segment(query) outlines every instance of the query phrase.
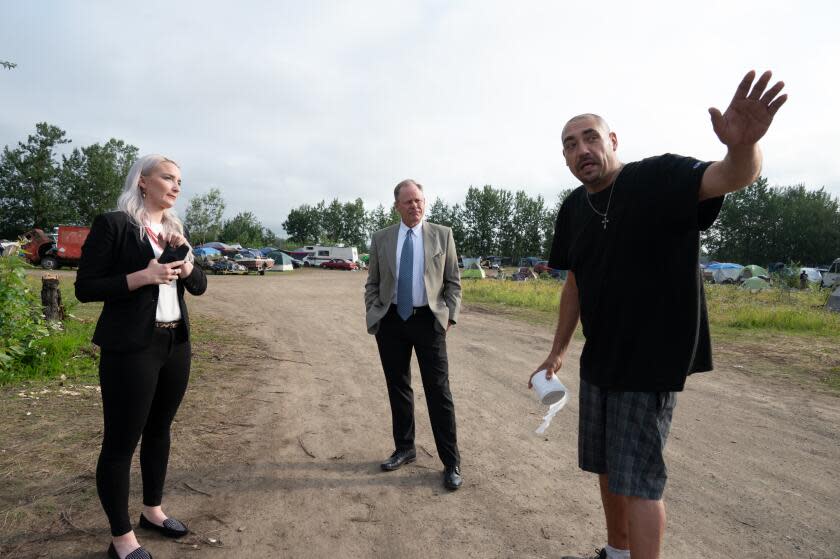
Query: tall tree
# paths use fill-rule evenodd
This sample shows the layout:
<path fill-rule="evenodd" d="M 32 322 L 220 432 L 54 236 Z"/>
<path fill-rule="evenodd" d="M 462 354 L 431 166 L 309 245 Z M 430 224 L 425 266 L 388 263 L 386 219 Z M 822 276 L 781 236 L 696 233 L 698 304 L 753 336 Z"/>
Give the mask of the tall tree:
<path fill-rule="evenodd" d="M 378 231 L 400 221 L 400 216 L 392 204 L 387 211 L 381 203 L 376 208 L 369 213 L 367 219 L 369 236 Z"/>
<path fill-rule="evenodd" d="M 702 236 L 703 245 L 713 259 L 731 261 L 747 264 L 756 263 L 763 265 L 778 261 L 785 262 L 795 261 L 815 265 L 827 263 L 837 257 L 837 248 L 840 244 L 840 203 L 823 190 L 808 190 L 802 185 L 770 188 L 766 178 L 760 176 L 757 181 L 745 189 L 728 195 L 715 225 Z"/>
<path fill-rule="evenodd" d="M 490 185 L 486 185 L 482 188 L 470 187 L 465 198 L 464 209 L 461 215 L 465 230 L 464 249 L 464 254 L 472 256 L 485 256 L 498 254 L 500 234 L 506 222 L 509 218 L 512 201 L 512 195 L 508 190 L 494 188 Z"/>
<path fill-rule="evenodd" d="M 320 214 L 322 223 L 324 238 L 320 241 L 329 244 L 340 242 L 345 238 L 346 230 L 346 224 L 344 220 L 344 208 L 342 203 L 336 198 L 331 201 L 329 205 L 324 208 Z"/>
<path fill-rule="evenodd" d="M 342 218 L 344 222 L 344 234 L 340 241 L 350 246 L 355 246 L 362 250 L 367 250 L 367 231 L 368 229 L 367 216 L 362 198 L 357 198 L 356 200 L 344 203 L 342 210 Z"/>
<path fill-rule="evenodd" d="M 207 193 L 191 197 L 185 216 L 185 225 L 189 228 L 191 237 L 194 243 L 199 244 L 215 240 L 220 237 L 223 224 L 222 218 L 226 205 L 219 188 L 211 188 Z"/>
<path fill-rule="evenodd" d="M 568 188 L 561 191 L 558 195 L 553 206 L 551 207 L 546 206 L 544 210 L 542 221 L 542 235 L 543 241 L 541 255 L 547 259 L 550 255 L 551 247 L 553 243 L 556 221 L 562 204 L 574 190 L 573 188 Z"/>
<path fill-rule="evenodd" d="M 72 215 L 63 195 L 59 190 L 59 177 L 60 169 L 55 156 L 56 147 L 70 142 L 63 130 L 47 123 L 37 123 L 35 134 L 28 136 L 27 143 L 19 142 L 18 147 L 12 150 L 5 146 L 0 162 L 0 235 L 14 237 L 34 227 L 49 229 Z"/>
<path fill-rule="evenodd" d="M 73 221 L 79 224 L 90 224 L 96 215 L 114 209 L 118 198 L 122 190 L 125 178 L 131 166 L 137 158 L 138 148 L 121 140 L 111 139 L 104 144 L 94 144 L 80 149 L 76 148 L 69 156 L 64 156 L 60 174 L 60 180 L 65 199 L 73 215 Z"/>
<path fill-rule="evenodd" d="M 225 221 L 223 225 L 220 237 L 222 242 L 229 243 L 238 243 L 245 247 L 258 247 L 263 245 L 263 240 L 266 235 L 265 229 L 253 213 L 249 212 L 240 212 L 231 219 Z"/>
<path fill-rule="evenodd" d="M 288 240 L 294 243 L 304 244 L 309 243 L 317 243 L 322 235 L 322 229 L 321 218 L 319 210 L 323 205 L 323 201 L 318 206 L 311 206 L 307 204 L 291 210 L 282 225 L 288 236 Z"/>

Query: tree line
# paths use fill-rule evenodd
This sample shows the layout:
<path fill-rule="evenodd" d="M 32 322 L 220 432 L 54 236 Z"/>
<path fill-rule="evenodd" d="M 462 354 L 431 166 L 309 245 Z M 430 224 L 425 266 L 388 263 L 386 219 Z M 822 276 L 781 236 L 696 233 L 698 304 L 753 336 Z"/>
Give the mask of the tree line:
<path fill-rule="evenodd" d="M 427 207 L 426 215 L 429 221 L 451 227 L 460 254 L 477 256 L 506 255 L 516 260 L 523 256 L 539 256 L 547 254 L 553 235 L 554 221 L 561 201 L 570 191 L 564 191 L 555 204 L 549 206 L 541 196 L 532 197 L 522 190 L 515 192 L 490 185 L 480 187 L 468 187 L 464 201 L 449 205 L 439 197 Z M 369 239 L 374 232 L 399 221 L 399 216 L 391 204 L 387 209 L 381 204 L 368 212 L 361 199 L 346 202 L 335 199 L 329 203 L 323 200 L 315 204 L 305 204 L 289 211 L 288 217 L 282 224 L 288 236 L 287 242 L 302 244 L 320 244 L 343 243 L 366 249 Z"/>
<path fill-rule="evenodd" d="M 62 128 L 46 123 L 37 123 L 33 134 L 13 147 L 5 146 L 0 157 L 0 238 L 14 238 L 35 227 L 47 230 L 58 224 L 89 225 L 96 215 L 114 209 L 128 170 L 138 156 L 138 148 L 118 139 L 73 149 L 69 154 L 57 155 L 61 146 L 71 142 Z M 711 259 L 744 263 L 797 262 L 813 265 L 828 263 L 840 256 L 840 201 L 822 189 L 810 190 L 803 185 L 770 187 L 766 178 L 762 177 L 744 190 L 729 195 L 714 226 L 702 235 L 702 244 Z M 367 210 L 362 200 L 321 202 L 292 208 L 283 224 L 288 239 L 280 238 L 248 210 L 225 220 L 226 205 L 220 188 L 211 188 L 207 193 L 190 198 L 184 218 L 195 245 L 212 240 L 253 246 L 345 243 L 365 251 L 372 233 L 400 220 L 391 203 Z M 517 261 L 521 256 L 548 256 L 553 238 L 554 221 L 561 203 L 572 189 L 563 190 L 551 204 L 541 196 L 488 185 L 468 188 L 463 200 L 450 205 L 438 198 L 426 207 L 429 221 L 451 227 L 460 254 L 471 256 L 503 255 Z"/>
<path fill-rule="evenodd" d="M 47 123 L 37 123 L 34 133 L 14 147 L 5 146 L 0 157 L 0 238 L 15 238 L 36 227 L 49 232 L 55 225 L 90 225 L 96 215 L 115 209 L 126 175 L 138 156 L 138 147 L 117 139 L 73 149 L 69 154 L 58 156 L 59 147 L 72 142 L 63 129 Z M 191 199 L 185 215 L 185 225 L 191 230 L 194 243 L 216 240 L 250 246 L 264 246 L 281 242 L 271 230 L 263 226 L 252 212 L 242 212 L 229 219 L 223 219 L 225 203 L 217 187 L 207 193 Z"/>
<path fill-rule="evenodd" d="M 38 123 L 34 134 L 29 135 L 25 142 L 19 142 L 15 148 L 4 146 L 0 161 L 0 237 L 14 238 L 33 228 L 48 229 L 59 224 L 89 225 L 96 215 L 114 208 L 128 170 L 137 157 L 137 147 L 113 138 L 103 144 L 97 143 L 84 147 L 75 148 L 67 155 L 57 156 L 58 147 L 71 142 L 63 129 L 46 123 Z"/>
<path fill-rule="evenodd" d="M 831 263 L 834 259 L 840 257 L 840 201 L 826 192 L 824 188 L 809 190 L 802 185 L 779 187 L 769 187 L 766 177 L 760 177 L 752 185 L 738 192 L 728 195 L 714 226 L 702 236 L 702 244 L 713 260 L 765 265 L 775 262 L 798 262 L 804 265 L 818 265 Z"/>

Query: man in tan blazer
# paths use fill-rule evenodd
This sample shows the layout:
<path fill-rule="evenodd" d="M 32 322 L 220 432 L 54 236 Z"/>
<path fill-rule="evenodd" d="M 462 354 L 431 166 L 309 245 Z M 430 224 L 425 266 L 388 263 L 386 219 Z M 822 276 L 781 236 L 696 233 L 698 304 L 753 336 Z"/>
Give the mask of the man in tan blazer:
<path fill-rule="evenodd" d="M 412 180 L 403 180 L 394 189 L 395 207 L 402 221 L 373 234 L 370 250 L 369 269 L 365 292 L 366 320 L 368 332 L 375 335 L 384 372 L 390 401 L 395 452 L 380 466 L 386 471 L 392 471 L 416 459 L 415 443 L 414 398 L 411 386 L 410 363 L 412 349 L 416 352 L 438 454 L 444 465 L 444 486 L 453 491 L 462 485 L 453 398 L 449 389 L 446 337 L 449 328 L 457 322 L 461 299 L 460 277 L 453 234 L 449 228 L 423 221 L 425 201 L 421 185 Z"/>

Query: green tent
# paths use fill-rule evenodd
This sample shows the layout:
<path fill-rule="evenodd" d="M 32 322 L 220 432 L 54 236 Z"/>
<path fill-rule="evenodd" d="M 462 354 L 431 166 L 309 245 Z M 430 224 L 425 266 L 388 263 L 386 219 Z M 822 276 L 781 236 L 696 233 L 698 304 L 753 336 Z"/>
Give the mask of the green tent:
<path fill-rule="evenodd" d="M 769 283 L 757 277 L 753 277 L 746 280 L 741 284 L 740 289 L 750 290 L 752 292 L 759 291 L 765 289 L 769 289 L 770 287 Z"/>
<path fill-rule="evenodd" d="M 741 278 L 755 278 L 759 276 L 769 277 L 768 271 L 760 266 L 756 265 L 749 265 L 744 267 L 741 273 Z"/>

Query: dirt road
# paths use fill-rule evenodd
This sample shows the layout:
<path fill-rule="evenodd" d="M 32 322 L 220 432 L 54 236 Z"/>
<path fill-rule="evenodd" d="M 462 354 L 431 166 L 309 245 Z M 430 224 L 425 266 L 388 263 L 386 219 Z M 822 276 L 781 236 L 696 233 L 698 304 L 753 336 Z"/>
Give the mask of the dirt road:
<path fill-rule="evenodd" d="M 576 443 L 578 407 L 575 397 L 555 419 L 545 437 L 532 434 L 544 412 L 526 388 L 526 376 L 544 357 L 552 340 L 550 328 L 467 307 L 448 339 L 452 390 L 455 400 L 465 486 L 454 494 L 444 490 L 415 362 L 418 462 L 394 473 L 381 473 L 377 464 L 392 451 L 387 396 L 374 339 L 363 330 L 363 273 L 306 271 L 260 278 L 212 277 L 207 295 L 189 301 L 193 313 L 221 316 L 234 328 L 258 340 L 261 349 L 244 381 L 253 384 L 240 400 L 236 434 L 228 439 L 220 458 L 169 471 L 174 484 L 187 481 L 194 490 L 171 491 L 167 504 L 204 536 L 221 541 L 221 549 L 205 545 L 193 553 L 184 545 L 146 538 L 156 557 L 247 558 L 487 557 L 542 558 L 587 551 L 606 542 L 595 477 L 577 470 Z M 665 498 L 669 513 L 664 558 L 840 558 L 840 399 L 748 375 L 733 362 L 718 362 L 716 372 L 693 377 L 679 399 L 667 452 L 670 476 Z M 563 370 L 561 379 L 577 395 L 579 343 L 575 344 Z M 191 426 L 179 423 L 176 438 L 191 432 Z"/>

